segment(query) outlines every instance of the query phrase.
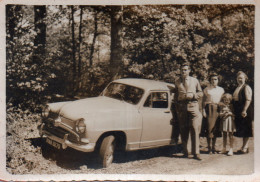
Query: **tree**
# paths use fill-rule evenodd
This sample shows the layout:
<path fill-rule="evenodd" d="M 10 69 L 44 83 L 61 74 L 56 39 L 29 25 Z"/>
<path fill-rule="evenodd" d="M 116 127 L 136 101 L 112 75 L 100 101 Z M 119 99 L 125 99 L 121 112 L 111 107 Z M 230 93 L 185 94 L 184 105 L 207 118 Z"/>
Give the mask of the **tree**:
<path fill-rule="evenodd" d="M 97 17 L 98 13 L 95 9 L 94 12 L 94 30 L 93 39 L 90 50 L 89 62 L 90 68 L 93 64 L 93 57 L 95 45 L 97 36 L 98 36 L 98 22 Z"/>
<path fill-rule="evenodd" d="M 14 39 L 16 36 L 16 31 L 18 27 L 16 27 L 20 19 L 21 15 L 19 15 L 19 13 L 21 10 L 21 6 L 19 6 L 7 5 L 6 8 L 7 26 L 7 42 L 9 43 L 10 49 L 10 53 L 8 50 L 7 53 L 7 58 L 9 58 L 13 61 L 14 61 L 14 57 L 12 53 L 13 51 L 14 53 Z"/>
<path fill-rule="evenodd" d="M 74 25 L 75 27 L 74 14 L 74 6 L 70 6 L 71 10 L 71 26 L 72 42 L 72 52 L 73 68 L 73 73 L 72 88 L 75 88 L 72 90 L 76 91 L 77 87 L 77 81 L 78 83 L 77 74 L 77 66 L 76 55 L 76 51 L 75 34 L 75 30 Z"/>
<path fill-rule="evenodd" d="M 110 61 L 110 72 L 112 80 L 117 79 L 115 78 L 120 78 L 122 75 L 123 62 L 122 61 L 122 44 L 123 40 L 122 33 L 122 23 L 123 11 L 123 7 L 121 6 L 111 6 L 110 16 L 111 20 L 111 43 L 110 47 L 111 52 Z"/>
<path fill-rule="evenodd" d="M 46 27 L 45 20 L 44 20 L 46 16 L 46 6 L 34 6 L 35 30 L 36 34 L 34 41 L 34 46 L 36 47 L 34 51 L 33 60 L 33 62 L 39 65 L 41 65 L 44 60 L 45 54 L 46 36 Z"/>
<path fill-rule="evenodd" d="M 7 67 L 6 71 L 7 89 L 7 102 L 18 108 L 37 110 L 39 106 L 43 101 L 46 95 L 44 93 L 48 84 L 46 83 L 49 73 L 46 68 L 45 56 L 46 54 L 45 50 L 46 42 L 46 27 L 45 23 L 46 9 L 44 6 L 38 6 L 34 7 L 32 6 L 10 5 L 10 10 L 15 10 L 15 13 L 8 13 L 7 22 L 15 20 L 15 26 L 8 26 L 7 33 L 7 37 L 13 37 L 12 40 L 7 38 L 7 52 L 11 57 L 8 56 L 6 62 Z"/>
<path fill-rule="evenodd" d="M 223 84 L 227 86 L 227 90 L 231 92 L 235 85 L 235 73 L 240 69 L 245 70 L 253 81 L 253 54 L 254 7 L 249 5 L 216 5 L 212 6 L 206 5 L 166 5 L 157 6 L 129 6 L 124 8 L 124 25 L 127 29 L 124 33 L 124 55 L 127 65 L 126 76 L 148 78 L 173 82 L 178 74 L 179 65 L 184 60 L 190 61 L 193 68 L 193 75 L 203 82 L 207 80 L 209 73 L 214 70 L 225 77 Z"/>
<path fill-rule="evenodd" d="M 43 103 L 47 99 L 53 101 L 57 93 L 66 97 L 70 95 L 93 96 L 98 95 L 108 82 L 117 78 L 128 77 L 145 78 L 170 82 L 174 83 L 179 74 L 179 67 L 182 61 L 186 60 L 190 61 L 192 68 L 192 75 L 197 77 L 206 87 L 208 75 L 211 71 L 216 71 L 224 77 L 222 84 L 226 91 L 231 93 L 236 85 L 235 75 L 237 71 L 241 70 L 247 73 L 249 77 L 249 83 L 253 88 L 254 78 L 254 14 L 255 10 L 253 5 L 152 5 L 130 6 L 45 6 L 7 5 L 6 9 L 7 51 L 6 77 L 7 83 L 7 100 L 17 106 L 32 107 L 39 103 Z M 35 11 L 35 17 L 31 16 Z"/>
<path fill-rule="evenodd" d="M 80 22 L 79 27 L 79 36 L 78 51 L 78 89 L 80 89 L 82 84 L 81 81 L 81 65 L 82 67 L 81 60 L 82 62 L 81 57 L 81 52 L 82 36 L 82 19 L 84 7 L 82 6 L 80 6 L 80 20 L 79 24 Z"/>

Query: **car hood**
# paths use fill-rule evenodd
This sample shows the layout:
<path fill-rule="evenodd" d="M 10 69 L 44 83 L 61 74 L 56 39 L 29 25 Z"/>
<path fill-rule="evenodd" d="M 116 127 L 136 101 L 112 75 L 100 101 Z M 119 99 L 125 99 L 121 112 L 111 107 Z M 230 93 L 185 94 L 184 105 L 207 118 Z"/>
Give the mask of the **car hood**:
<path fill-rule="evenodd" d="M 60 115 L 67 118 L 74 120 L 76 120 L 80 118 L 84 118 L 85 116 L 90 114 L 90 115 L 94 113 L 94 115 L 105 113 L 109 113 L 113 114 L 116 112 L 120 112 L 133 109 L 137 107 L 136 106 L 128 103 L 127 102 L 103 96 L 99 96 L 99 97 L 88 98 L 75 101 L 64 104 L 60 111 Z"/>

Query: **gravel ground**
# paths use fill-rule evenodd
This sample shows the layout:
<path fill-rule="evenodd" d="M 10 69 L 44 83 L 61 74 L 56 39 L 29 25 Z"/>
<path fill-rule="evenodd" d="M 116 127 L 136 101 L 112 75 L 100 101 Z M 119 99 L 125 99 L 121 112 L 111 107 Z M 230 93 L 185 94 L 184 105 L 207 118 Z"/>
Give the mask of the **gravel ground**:
<path fill-rule="evenodd" d="M 39 116 L 30 116 L 30 118 L 14 118 L 14 120 L 8 122 L 7 129 L 7 160 L 7 164 L 6 168 L 9 173 L 14 174 L 76 174 L 80 173 L 89 174 L 159 174 L 214 174 L 223 175 L 252 174 L 254 171 L 254 149 L 253 138 L 250 139 L 250 152 L 244 155 L 234 154 L 233 156 L 229 156 L 221 154 L 214 154 L 210 155 L 206 153 L 206 138 L 201 138 L 201 155 L 202 161 L 191 159 L 181 158 L 181 145 L 179 144 L 174 146 L 138 151 L 117 153 L 115 157 L 114 162 L 109 168 L 100 168 L 97 164 L 97 158 L 95 153 L 85 154 L 71 149 L 67 149 L 61 152 L 53 149 L 49 151 L 50 155 L 44 156 L 42 154 L 41 148 L 44 141 L 39 137 L 37 127 L 39 124 Z M 235 138 L 234 151 L 236 151 L 240 148 L 241 142 L 241 138 Z M 217 149 L 221 150 L 222 138 L 217 139 Z"/>

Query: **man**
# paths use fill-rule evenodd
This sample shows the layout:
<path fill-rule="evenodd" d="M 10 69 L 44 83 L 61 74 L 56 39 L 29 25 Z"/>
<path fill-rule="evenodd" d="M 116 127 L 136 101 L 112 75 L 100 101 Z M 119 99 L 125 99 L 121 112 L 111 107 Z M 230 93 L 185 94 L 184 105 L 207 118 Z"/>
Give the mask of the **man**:
<path fill-rule="evenodd" d="M 190 70 L 190 66 L 188 62 L 184 62 L 181 66 L 181 76 L 176 82 L 176 98 L 177 102 L 176 106 L 178 119 L 180 130 L 181 138 L 183 146 L 184 157 L 191 158 L 193 153 L 195 159 L 201 160 L 200 156 L 199 145 L 199 135 L 201 127 L 202 121 L 202 115 L 199 109 L 198 99 L 202 97 L 203 93 L 199 82 L 196 78 L 189 76 Z"/>

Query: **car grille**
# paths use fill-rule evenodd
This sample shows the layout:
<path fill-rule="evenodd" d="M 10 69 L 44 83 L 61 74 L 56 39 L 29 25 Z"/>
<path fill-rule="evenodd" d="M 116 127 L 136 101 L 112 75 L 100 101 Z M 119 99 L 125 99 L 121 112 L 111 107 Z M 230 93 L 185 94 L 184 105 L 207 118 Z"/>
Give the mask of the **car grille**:
<path fill-rule="evenodd" d="M 57 118 L 58 117 L 58 113 L 52 112 L 50 110 L 49 116 L 47 117 L 52 118 Z"/>
<path fill-rule="evenodd" d="M 71 129 L 74 129 L 75 125 L 75 121 L 71 120 L 61 116 L 61 120 L 63 124 Z"/>
<path fill-rule="evenodd" d="M 75 134 L 68 130 L 60 127 L 58 126 L 59 127 L 54 126 L 54 120 L 52 119 L 48 119 L 48 120 L 45 126 L 45 130 L 58 137 L 63 139 L 66 133 L 67 135 L 68 133 L 68 137 L 67 139 L 72 142 L 77 143 L 79 143 L 78 139 L 79 137 Z M 62 125 L 66 126 L 66 129 L 69 126 L 70 126 L 71 130 L 72 130 L 73 127 L 72 126 L 68 125 L 68 123 L 67 122 L 63 123 L 63 117 L 62 120 Z"/>

